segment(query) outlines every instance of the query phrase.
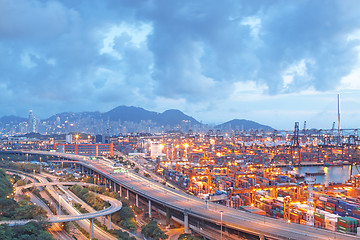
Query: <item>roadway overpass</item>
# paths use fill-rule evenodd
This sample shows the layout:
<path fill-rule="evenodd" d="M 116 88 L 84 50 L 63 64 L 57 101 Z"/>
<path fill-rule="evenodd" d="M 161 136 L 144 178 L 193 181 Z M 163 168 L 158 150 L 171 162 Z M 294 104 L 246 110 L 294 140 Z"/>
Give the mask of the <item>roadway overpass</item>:
<path fill-rule="evenodd" d="M 150 217 L 152 206 L 154 206 L 165 209 L 170 209 L 172 214 L 184 222 L 185 232 L 189 232 L 189 227 L 197 232 L 201 232 L 201 226 L 210 226 L 219 231 L 222 225 L 224 231 L 232 233 L 233 239 L 244 233 L 264 239 L 294 239 L 298 240 L 321 239 L 360 239 L 359 237 L 326 230 L 308 226 L 285 222 L 285 221 L 257 215 L 212 203 L 206 203 L 201 199 L 192 196 L 180 191 L 172 189 L 145 177 L 132 173 L 113 173 L 113 169 L 95 160 L 90 160 L 83 156 L 69 154 L 40 151 L 11 151 L 15 154 L 31 154 L 43 156 L 54 156 L 64 160 L 72 161 L 84 172 L 94 176 L 99 184 L 104 184 L 112 190 L 117 191 L 122 195 L 126 195 L 127 198 L 134 197 L 137 205 L 140 199 L 148 203 Z"/>
<path fill-rule="evenodd" d="M 113 198 L 108 197 L 104 195 L 101 195 L 102 198 L 110 203 L 111 206 L 103 210 L 94 212 L 77 215 L 58 215 L 48 218 L 48 221 L 51 223 L 65 222 L 74 221 L 85 219 L 92 219 L 98 217 L 110 215 L 118 211 L 122 208 L 122 203 L 119 201 Z M 73 185 L 88 186 L 94 186 L 94 184 L 85 183 L 79 182 L 48 182 L 46 183 L 34 183 L 28 184 L 20 187 L 19 186 L 17 191 L 21 191 L 23 189 L 27 189 L 33 187 L 38 187 L 55 186 L 64 185 L 69 186 Z"/>
<path fill-rule="evenodd" d="M 111 206 L 103 210 L 83 214 L 63 215 L 53 215 L 47 218 L 47 221 L 51 223 L 55 223 L 75 221 L 87 219 L 91 220 L 90 221 L 90 232 L 89 230 L 90 239 L 94 239 L 94 219 L 98 217 L 105 216 L 110 216 L 110 220 L 112 214 L 118 211 L 122 208 L 122 203 L 116 199 L 100 194 L 96 194 L 103 199 L 109 202 L 110 205 Z M 26 189 L 34 187 L 60 186 L 62 185 L 65 186 L 79 185 L 80 186 L 97 186 L 89 183 L 77 182 L 49 182 L 45 179 L 37 176 L 35 177 L 38 178 L 43 182 L 36 183 L 32 183 L 22 186 L 16 188 L 16 193 L 17 195 L 21 193 L 23 189 Z M 0 224 L 7 224 L 11 226 L 18 225 L 23 225 L 34 220 L 14 220 L 10 221 L 0 221 Z M 66 207 L 71 208 L 71 207 L 67 201 L 63 201 L 63 205 L 69 205 Z M 111 229 L 111 220 L 110 223 L 109 229 Z"/>

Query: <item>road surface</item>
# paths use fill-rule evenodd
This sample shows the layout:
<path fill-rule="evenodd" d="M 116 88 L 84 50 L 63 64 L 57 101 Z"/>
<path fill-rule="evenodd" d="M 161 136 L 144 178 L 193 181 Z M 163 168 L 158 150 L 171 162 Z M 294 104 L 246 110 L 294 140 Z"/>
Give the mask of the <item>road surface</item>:
<path fill-rule="evenodd" d="M 360 239 L 359 237 L 326 230 L 299 224 L 289 223 L 282 220 L 265 217 L 212 203 L 208 203 L 208 208 L 206 208 L 206 204 L 203 200 L 187 194 L 183 192 L 169 188 L 144 177 L 130 172 L 126 174 L 121 173 L 117 174 L 113 174 L 113 169 L 94 160 L 90 160 L 83 156 L 61 153 L 54 153 L 42 151 L 23 151 L 24 153 L 46 155 L 54 155 L 78 161 L 82 165 L 99 173 L 105 176 L 109 179 L 127 188 L 131 191 L 139 194 L 151 200 L 180 211 L 187 212 L 190 218 L 194 216 L 220 225 L 221 220 L 220 212 L 223 211 L 223 226 L 243 231 L 251 234 L 267 236 L 278 239 L 294 239 L 298 240 L 321 239 L 341 239 L 345 240 Z"/>

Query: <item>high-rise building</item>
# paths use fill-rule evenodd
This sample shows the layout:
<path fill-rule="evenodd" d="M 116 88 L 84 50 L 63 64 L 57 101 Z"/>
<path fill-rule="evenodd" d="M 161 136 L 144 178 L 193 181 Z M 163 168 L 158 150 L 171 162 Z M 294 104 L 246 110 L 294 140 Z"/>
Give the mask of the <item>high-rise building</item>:
<path fill-rule="evenodd" d="M 29 110 L 28 126 L 28 132 L 36 132 L 36 121 L 32 110 Z"/>
<path fill-rule="evenodd" d="M 105 136 L 103 135 L 96 135 L 95 138 L 95 143 L 103 143 L 104 145 L 105 141 Z"/>
<path fill-rule="evenodd" d="M 33 114 L 32 110 L 29 110 L 29 114 L 28 121 L 29 126 L 32 125 L 33 119 Z"/>
<path fill-rule="evenodd" d="M 150 156 L 153 158 L 155 158 L 162 155 L 162 151 L 163 147 L 161 143 L 162 142 L 158 142 L 150 141 Z"/>
<path fill-rule="evenodd" d="M 66 142 L 67 144 L 71 144 L 72 142 L 72 135 L 71 134 L 67 134 L 66 137 Z"/>

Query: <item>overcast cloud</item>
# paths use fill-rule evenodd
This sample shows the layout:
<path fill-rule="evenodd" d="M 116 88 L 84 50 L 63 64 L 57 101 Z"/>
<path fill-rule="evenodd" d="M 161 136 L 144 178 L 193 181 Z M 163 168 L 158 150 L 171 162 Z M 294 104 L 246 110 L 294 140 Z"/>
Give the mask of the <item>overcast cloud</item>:
<path fill-rule="evenodd" d="M 131 105 L 157 111 L 176 108 L 206 123 L 218 123 L 236 118 L 246 118 L 278 128 L 292 128 L 294 122 L 307 120 L 310 127 L 329 128 L 336 119 L 336 93 L 341 93 L 344 126 L 359 128 L 360 116 L 359 104 L 360 76 L 359 52 L 360 46 L 360 6 L 356 0 L 316 0 L 272 1 L 206 0 L 202 1 L 186 0 L 173 1 L 165 0 L 142 1 L 130 0 L 88 1 L 0 0 L 0 107 L 0 116 L 7 115 L 25 116 L 31 108 L 37 117 L 44 118 L 58 112 L 71 111 L 107 111 L 119 105 Z"/>

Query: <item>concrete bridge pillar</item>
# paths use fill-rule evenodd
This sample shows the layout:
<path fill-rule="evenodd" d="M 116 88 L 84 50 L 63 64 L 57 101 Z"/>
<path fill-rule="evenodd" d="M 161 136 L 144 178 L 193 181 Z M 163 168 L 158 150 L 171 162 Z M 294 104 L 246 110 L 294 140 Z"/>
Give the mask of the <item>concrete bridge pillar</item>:
<path fill-rule="evenodd" d="M 122 196 L 122 186 L 120 185 L 119 190 L 119 194 L 121 198 Z"/>
<path fill-rule="evenodd" d="M 113 182 L 113 191 L 116 192 L 117 188 L 116 189 L 116 184 L 117 183 Z"/>
<path fill-rule="evenodd" d="M 184 232 L 185 234 L 189 234 L 190 233 L 189 229 L 189 225 L 188 214 L 187 212 L 184 212 Z"/>
<path fill-rule="evenodd" d="M 90 226 L 89 235 L 89 239 L 92 240 L 94 237 L 94 220 L 92 217 L 90 220 Z"/>
<path fill-rule="evenodd" d="M 151 204 L 151 200 L 149 198 L 148 205 L 149 209 L 148 207 L 149 214 L 149 218 L 152 218 L 151 210 L 152 208 Z"/>
<path fill-rule="evenodd" d="M 137 193 L 136 196 L 136 206 L 139 207 L 139 197 Z"/>
<path fill-rule="evenodd" d="M 129 195 L 129 189 L 127 189 L 127 199 L 130 200 Z"/>
<path fill-rule="evenodd" d="M 109 230 L 113 229 L 112 228 L 111 215 L 110 213 L 109 215 Z"/>

